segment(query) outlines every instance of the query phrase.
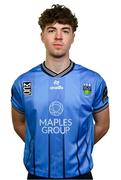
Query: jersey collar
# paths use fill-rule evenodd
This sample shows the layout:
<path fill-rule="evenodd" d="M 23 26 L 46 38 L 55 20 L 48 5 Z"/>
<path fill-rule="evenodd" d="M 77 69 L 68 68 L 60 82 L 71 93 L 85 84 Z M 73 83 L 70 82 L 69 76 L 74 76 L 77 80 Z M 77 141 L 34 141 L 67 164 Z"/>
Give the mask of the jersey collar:
<path fill-rule="evenodd" d="M 45 64 L 45 60 L 41 65 L 41 67 L 44 72 L 49 75 L 53 77 L 60 77 L 64 76 L 73 70 L 75 63 L 70 60 L 70 63 L 68 67 L 63 71 L 58 74 L 47 68 Z"/>

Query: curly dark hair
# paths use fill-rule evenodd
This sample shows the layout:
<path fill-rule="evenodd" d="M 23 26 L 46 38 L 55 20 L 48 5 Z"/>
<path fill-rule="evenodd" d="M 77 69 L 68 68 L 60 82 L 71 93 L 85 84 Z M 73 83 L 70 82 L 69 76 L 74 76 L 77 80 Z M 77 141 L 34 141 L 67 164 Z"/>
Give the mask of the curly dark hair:
<path fill-rule="evenodd" d="M 65 5 L 53 4 L 50 9 L 46 9 L 41 15 L 39 18 L 38 23 L 39 24 L 41 29 L 42 29 L 42 31 L 45 29 L 46 25 L 51 24 L 55 22 L 57 22 L 61 24 L 67 24 L 71 26 L 73 31 L 73 32 L 77 30 L 76 29 L 78 26 L 78 21 L 75 15 L 72 14 L 71 10 L 64 6 Z"/>

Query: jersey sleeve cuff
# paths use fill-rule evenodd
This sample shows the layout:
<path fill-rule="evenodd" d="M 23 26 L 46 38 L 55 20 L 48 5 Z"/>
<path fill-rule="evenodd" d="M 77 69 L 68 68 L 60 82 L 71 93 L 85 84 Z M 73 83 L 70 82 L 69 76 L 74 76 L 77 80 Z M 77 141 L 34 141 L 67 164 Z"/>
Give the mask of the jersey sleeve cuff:
<path fill-rule="evenodd" d="M 13 108 L 17 111 L 21 113 L 24 113 L 24 110 L 20 107 L 11 99 L 12 108 Z"/>
<path fill-rule="evenodd" d="M 94 113 L 97 113 L 104 110 L 105 109 L 109 106 L 109 105 L 108 101 L 104 106 L 100 107 L 101 108 L 94 109 Z"/>
<path fill-rule="evenodd" d="M 17 108 L 12 104 L 12 108 L 19 112 L 20 113 L 24 114 L 24 111 L 21 110 Z"/>

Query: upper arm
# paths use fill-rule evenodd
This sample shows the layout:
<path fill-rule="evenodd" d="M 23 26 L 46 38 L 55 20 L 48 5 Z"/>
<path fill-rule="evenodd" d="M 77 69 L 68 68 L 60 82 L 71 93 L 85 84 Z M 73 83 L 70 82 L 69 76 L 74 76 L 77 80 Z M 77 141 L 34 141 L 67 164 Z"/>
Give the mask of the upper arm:
<path fill-rule="evenodd" d="M 99 84 L 96 89 L 95 97 L 93 106 L 94 108 L 93 115 L 95 123 L 95 127 L 100 129 L 100 130 L 104 132 L 102 133 L 107 132 L 107 131 L 109 127 L 110 122 L 109 111 L 109 103 L 108 92 L 106 82 L 101 78 L 99 82 Z"/>
<path fill-rule="evenodd" d="M 16 132 L 22 139 L 23 140 L 25 140 L 25 120 L 24 107 L 23 96 L 22 85 L 20 81 L 19 80 L 18 78 L 14 83 L 12 87 L 11 93 L 11 97 L 12 113 L 12 120 L 14 128 Z"/>
<path fill-rule="evenodd" d="M 16 129 L 21 126 L 25 123 L 25 117 L 24 113 L 18 111 L 14 108 L 12 106 L 12 111 L 11 109 L 12 113 L 12 120 L 14 128 L 15 129 Z"/>
<path fill-rule="evenodd" d="M 17 110 L 19 114 L 20 111 L 21 114 L 24 113 L 24 109 L 23 96 L 22 97 L 23 93 L 22 90 L 22 86 L 20 82 L 16 80 L 13 85 L 11 91 L 11 102 L 13 109 Z"/>
<path fill-rule="evenodd" d="M 107 107 L 103 110 L 99 112 L 95 113 L 94 114 L 94 119 L 95 123 L 99 125 L 101 127 L 105 128 L 107 130 L 109 128 L 110 122 L 109 108 L 109 106 Z"/>

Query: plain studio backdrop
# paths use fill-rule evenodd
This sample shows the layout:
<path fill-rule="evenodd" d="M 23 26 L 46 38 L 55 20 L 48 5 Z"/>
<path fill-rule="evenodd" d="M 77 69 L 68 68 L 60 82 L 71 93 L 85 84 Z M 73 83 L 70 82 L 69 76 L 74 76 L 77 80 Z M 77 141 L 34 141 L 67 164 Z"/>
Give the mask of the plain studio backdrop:
<path fill-rule="evenodd" d="M 104 138 L 94 146 L 93 156 L 94 164 L 93 174 L 94 180 L 116 179 L 120 179 L 121 146 L 121 95 L 121 68 L 120 64 L 121 58 L 121 7 L 120 0 L 99 0 L 101 1 L 93 0 L 47 0 L 43 1 L 39 0 L 5 0 L 0 2 L 0 103 L 1 101 L 0 113 L 0 178 L 5 180 L 9 179 L 26 180 L 27 172 L 23 164 L 23 156 L 24 144 L 20 138 L 15 133 L 13 129 L 11 117 L 11 105 L 10 101 L 11 93 L 11 87 L 15 79 L 21 74 L 35 66 L 41 63 L 45 60 L 45 50 L 43 45 L 40 40 L 40 29 L 38 25 L 38 18 L 44 9 L 50 8 L 52 4 L 61 4 L 65 5 L 71 9 L 73 13 L 75 13 L 79 21 L 79 26 L 76 34 L 75 41 L 71 48 L 70 55 L 72 60 L 101 74 L 107 82 L 110 100 L 110 113 L 111 121 L 110 130 Z"/>

